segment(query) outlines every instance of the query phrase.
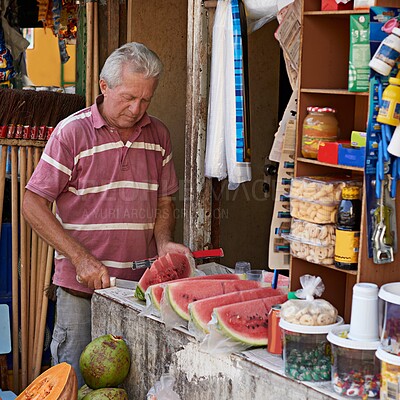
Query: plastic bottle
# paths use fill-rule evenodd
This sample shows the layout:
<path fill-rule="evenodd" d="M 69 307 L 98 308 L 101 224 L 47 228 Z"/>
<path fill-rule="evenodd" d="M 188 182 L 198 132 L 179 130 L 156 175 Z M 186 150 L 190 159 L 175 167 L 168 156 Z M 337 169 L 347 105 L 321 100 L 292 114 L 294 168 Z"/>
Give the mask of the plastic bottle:
<path fill-rule="evenodd" d="M 337 268 L 348 270 L 357 270 L 358 262 L 359 243 L 360 233 L 361 213 L 360 188 L 355 186 L 351 186 L 342 188 L 342 199 L 339 205 L 337 216 L 336 235 L 335 252 L 334 261 Z"/>
<path fill-rule="evenodd" d="M 398 126 L 400 123 L 400 74 L 399 74 L 394 78 L 389 78 L 389 84 L 383 92 L 382 97 L 382 104 L 379 109 L 379 113 L 377 117 L 377 121 L 381 123 L 393 126 Z"/>
<path fill-rule="evenodd" d="M 371 68 L 380 74 L 387 77 L 390 73 L 400 55 L 400 28 L 394 28 L 391 34 L 386 37 L 381 43 L 374 55 L 369 64 L 370 68 Z"/>

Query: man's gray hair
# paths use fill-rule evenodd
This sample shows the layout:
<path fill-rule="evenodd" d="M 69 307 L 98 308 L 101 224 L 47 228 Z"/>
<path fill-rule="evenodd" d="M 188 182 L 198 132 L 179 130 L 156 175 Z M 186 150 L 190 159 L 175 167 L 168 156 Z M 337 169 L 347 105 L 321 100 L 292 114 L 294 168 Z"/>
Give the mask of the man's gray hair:
<path fill-rule="evenodd" d="M 122 69 L 126 66 L 131 73 L 136 73 L 141 74 L 146 78 L 159 78 L 163 69 L 163 64 L 157 55 L 143 44 L 135 42 L 130 42 L 113 51 L 109 57 L 107 58 L 100 74 L 100 79 L 104 80 L 111 89 L 122 84 Z"/>

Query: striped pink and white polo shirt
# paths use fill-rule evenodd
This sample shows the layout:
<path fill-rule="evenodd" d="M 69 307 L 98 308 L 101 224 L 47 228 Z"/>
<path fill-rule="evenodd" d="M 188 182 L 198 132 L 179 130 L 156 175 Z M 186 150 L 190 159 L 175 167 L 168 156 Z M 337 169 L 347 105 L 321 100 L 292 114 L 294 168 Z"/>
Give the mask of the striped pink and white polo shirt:
<path fill-rule="evenodd" d="M 157 253 L 153 231 L 156 215 L 158 197 L 169 196 L 179 189 L 172 158 L 170 136 L 167 128 L 161 121 L 146 114 L 136 125 L 130 138 L 125 144 L 121 141 L 118 132 L 107 125 L 99 112 L 97 104 L 101 99 L 101 95 L 95 104 L 70 116 L 58 124 L 46 146 L 40 161 L 26 188 L 50 201 L 56 201 L 57 209 L 56 216 L 65 230 L 86 248 L 109 269 L 110 275 L 125 279 L 138 279 L 144 270 L 135 271 L 131 269 L 132 261 L 154 257 Z M 56 252 L 53 282 L 57 285 L 82 291 L 91 292 L 91 290 L 77 283 L 75 269 L 69 260 Z"/>

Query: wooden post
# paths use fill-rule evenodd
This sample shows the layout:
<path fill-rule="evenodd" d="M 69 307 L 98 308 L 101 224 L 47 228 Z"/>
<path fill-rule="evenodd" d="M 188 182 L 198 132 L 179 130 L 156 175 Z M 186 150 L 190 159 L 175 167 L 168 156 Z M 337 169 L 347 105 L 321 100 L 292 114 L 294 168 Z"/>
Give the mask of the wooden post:
<path fill-rule="evenodd" d="M 7 152 L 8 146 L 2 145 L 1 153 L 0 168 L 0 237 L 1 239 L 2 221 L 3 208 L 4 198 L 5 185 L 6 175 L 6 168 Z"/>
<path fill-rule="evenodd" d="M 26 183 L 27 163 L 27 156 L 26 147 L 20 147 L 19 151 L 20 151 L 19 163 L 20 167 L 20 241 L 21 245 L 20 264 L 21 288 L 20 300 L 21 308 L 21 318 L 20 316 L 21 324 L 21 385 L 24 389 L 27 385 L 27 369 L 28 365 L 27 361 L 28 355 L 28 316 L 27 312 L 28 300 L 28 286 L 27 282 L 28 278 L 26 265 L 27 265 L 26 227 L 26 223 L 22 213 L 22 208 Z"/>
<path fill-rule="evenodd" d="M 99 35 L 99 29 L 98 6 L 98 2 L 94 0 L 93 25 L 93 61 L 92 92 L 92 102 L 93 104 L 99 93 Z"/>
<path fill-rule="evenodd" d="M 19 288 L 18 265 L 19 258 L 18 245 L 18 174 L 18 149 L 16 146 L 12 146 L 11 151 L 11 195 L 12 201 L 11 205 L 12 221 L 11 228 L 12 226 L 12 324 L 13 370 L 13 387 L 15 392 L 19 393 L 20 389 L 19 382 L 19 322 Z"/>
<path fill-rule="evenodd" d="M 86 22 L 87 32 L 86 55 L 86 88 L 85 92 L 86 100 L 86 106 L 90 106 L 92 103 L 92 96 L 93 74 L 93 38 L 94 28 L 93 24 L 94 20 L 94 5 L 93 1 L 86 1 Z"/>
<path fill-rule="evenodd" d="M 208 54 L 207 11 L 202 4 L 202 0 L 188 1 L 188 30 L 187 53 L 187 88 L 186 111 L 185 139 L 184 210 L 184 243 L 194 250 L 207 248 L 211 243 L 211 180 L 204 178 L 204 164 L 206 133 L 208 94 L 208 83 L 209 69 Z"/>

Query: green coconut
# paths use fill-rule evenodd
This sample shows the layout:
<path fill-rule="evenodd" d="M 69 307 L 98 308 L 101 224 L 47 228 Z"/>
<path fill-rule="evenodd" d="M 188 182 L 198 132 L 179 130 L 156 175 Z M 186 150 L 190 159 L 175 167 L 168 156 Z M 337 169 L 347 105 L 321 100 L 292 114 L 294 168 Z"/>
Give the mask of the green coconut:
<path fill-rule="evenodd" d="M 82 400 L 86 395 L 93 391 L 93 389 L 92 389 L 85 384 L 78 390 L 78 400 Z"/>
<path fill-rule="evenodd" d="M 128 396 L 125 390 L 121 388 L 101 388 L 103 389 L 98 389 L 91 392 L 85 396 L 82 400 L 128 400 Z"/>
<path fill-rule="evenodd" d="M 114 388 L 120 385 L 129 373 L 130 363 L 130 355 L 128 347 L 122 337 L 107 334 L 99 337 L 90 342 L 83 351 L 80 358 L 80 370 L 86 384 L 92 389 L 109 388 Z"/>

